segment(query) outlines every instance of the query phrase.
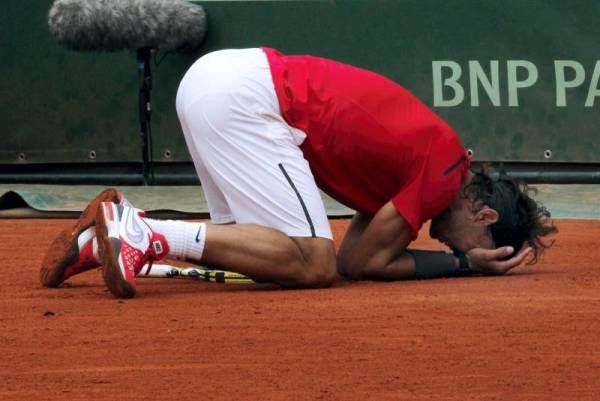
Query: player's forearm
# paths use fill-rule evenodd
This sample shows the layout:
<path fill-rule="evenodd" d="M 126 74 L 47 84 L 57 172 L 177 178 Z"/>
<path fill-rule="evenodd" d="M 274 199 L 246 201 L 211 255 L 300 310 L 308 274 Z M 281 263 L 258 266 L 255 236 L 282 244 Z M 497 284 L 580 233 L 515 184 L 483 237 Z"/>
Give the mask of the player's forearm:
<path fill-rule="evenodd" d="M 368 264 L 360 273 L 361 278 L 377 280 L 401 280 L 415 277 L 415 266 L 414 259 L 408 253 L 403 253 L 392 261 L 388 263 L 379 265 L 375 264 L 370 266 Z"/>
<path fill-rule="evenodd" d="M 338 273 L 349 278 L 356 280 L 369 277 L 370 276 L 369 272 L 374 272 L 384 267 L 388 264 L 385 260 L 380 261 L 375 257 L 369 259 L 361 255 L 354 254 L 353 252 L 349 252 L 341 258 L 338 254 L 337 264 L 338 268 Z"/>
<path fill-rule="evenodd" d="M 410 277 L 414 275 L 414 260 L 408 255 L 404 255 L 402 250 L 391 246 L 379 248 L 375 250 L 375 246 L 366 242 L 359 242 L 353 247 L 348 249 L 346 253 L 338 255 L 338 272 L 343 275 L 353 279 L 385 279 L 390 280 Z"/>
<path fill-rule="evenodd" d="M 377 277 L 386 278 L 386 267 L 399 258 L 412 240 L 412 232 L 410 227 L 396 210 L 392 203 L 388 202 L 373 217 L 357 214 L 353 220 L 338 254 L 338 269 L 339 273 L 354 279 L 359 279 L 365 277 Z M 394 273 L 399 269 L 393 269 Z"/>
<path fill-rule="evenodd" d="M 390 263 L 378 265 L 367 265 L 359 271 L 355 271 L 356 278 L 362 278 L 380 280 L 397 280 L 414 278 L 421 279 L 427 279 L 449 277 L 456 277 L 469 275 L 473 273 L 469 268 L 467 264 L 463 262 L 456 256 L 452 254 L 437 251 L 413 250 L 408 249 Z"/>
<path fill-rule="evenodd" d="M 387 265 L 390 265 L 398 256 L 402 250 L 396 250 L 396 247 L 388 246 L 384 246 L 377 244 L 369 238 L 360 238 L 359 240 L 346 243 L 347 247 L 341 247 L 337 257 L 338 273 L 353 279 L 358 279 L 383 275 Z"/>

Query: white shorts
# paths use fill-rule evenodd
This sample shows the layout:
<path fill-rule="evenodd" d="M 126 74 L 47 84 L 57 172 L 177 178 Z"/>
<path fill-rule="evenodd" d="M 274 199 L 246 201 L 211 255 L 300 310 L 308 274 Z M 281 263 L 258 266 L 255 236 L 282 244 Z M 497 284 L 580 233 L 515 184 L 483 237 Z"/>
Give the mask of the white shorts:
<path fill-rule="evenodd" d="M 257 224 L 279 230 L 291 237 L 321 237 L 333 239 L 323 202 L 308 163 L 299 147 L 306 137 L 304 132 L 288 125 L 281 115 L 267 58 L 262 49 L 221 50 L 205 55 L 193 64 L 182 80 L 177 95 L 177 111 L 186 142 L 204 191 L 213 223 Z"/>

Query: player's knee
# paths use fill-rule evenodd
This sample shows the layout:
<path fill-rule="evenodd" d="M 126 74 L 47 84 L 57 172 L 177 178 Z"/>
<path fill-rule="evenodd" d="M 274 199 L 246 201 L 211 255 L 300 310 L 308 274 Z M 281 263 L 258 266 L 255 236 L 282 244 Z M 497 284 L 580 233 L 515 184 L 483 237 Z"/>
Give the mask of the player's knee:
<path fill-rule="evenodd" d="M 324 262 L 320 262 L 309 266 L 305 266 L 305 271 L 299 283 L 302 287 L 311 288 L 322 288 L 330 286 L 335 280 L 337 275 L 335 265 L 332 267 L 330 263 Z"/>
<path fill-rule="evenodd" d="M 316 239 L 312 238 L 301 241 L 300 247 L 303 255 L 303 259 L 299 264 L 298 273 L 293 286 L 308 288 L 322 288 L 330 286 L 335 280 L 337 275 L 335 252 L 332 241 L 320 238 Z"/>

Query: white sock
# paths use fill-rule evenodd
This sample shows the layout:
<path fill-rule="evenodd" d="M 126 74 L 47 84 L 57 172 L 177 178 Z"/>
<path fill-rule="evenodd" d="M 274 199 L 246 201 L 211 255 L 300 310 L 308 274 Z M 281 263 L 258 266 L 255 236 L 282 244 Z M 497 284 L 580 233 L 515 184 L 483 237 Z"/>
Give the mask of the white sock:
<path fill-rule="evenodd" d="M 206 236 L 206 223 L 200 223 L 170 220 L 157 220 L 146 218 L 142 219 L 149 225 L 152 230 L 164 236 L 170 248 L 168 256 L 180 260 L 189 259 L 200 262 L 204 248 Z"/>

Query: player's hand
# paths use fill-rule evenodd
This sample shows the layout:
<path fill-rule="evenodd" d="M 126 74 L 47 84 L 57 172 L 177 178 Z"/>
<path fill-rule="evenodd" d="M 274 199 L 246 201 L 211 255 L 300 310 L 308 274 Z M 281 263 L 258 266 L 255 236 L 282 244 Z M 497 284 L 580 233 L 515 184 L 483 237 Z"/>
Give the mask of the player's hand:
<path fill-rule="evenodd" d="M 523 246 L 523 248 L 513 257 L 507 260 L 500 260 L 511 254 L 513 251 L 513 247 L 502 247 L 494 249 L 474 248 L 467 252 L 467 256 L 469 259 L 470 267 L 473 272 L 489 275 L 501 275 L 520 265 L 526 258 L 532 250 L 529 246 Z"/>

